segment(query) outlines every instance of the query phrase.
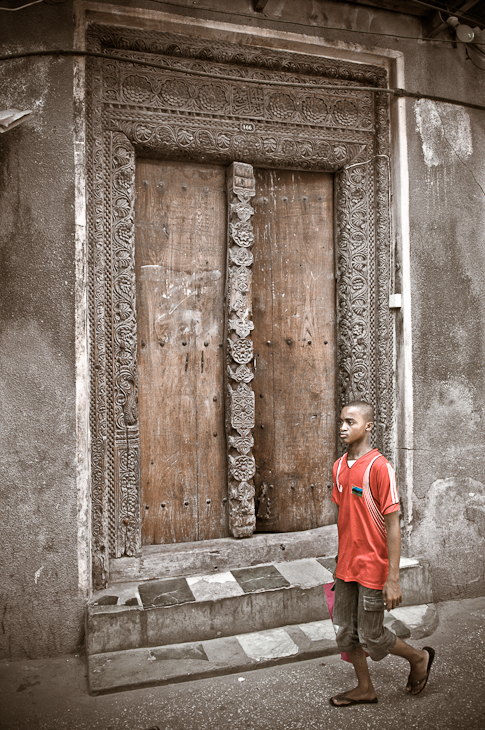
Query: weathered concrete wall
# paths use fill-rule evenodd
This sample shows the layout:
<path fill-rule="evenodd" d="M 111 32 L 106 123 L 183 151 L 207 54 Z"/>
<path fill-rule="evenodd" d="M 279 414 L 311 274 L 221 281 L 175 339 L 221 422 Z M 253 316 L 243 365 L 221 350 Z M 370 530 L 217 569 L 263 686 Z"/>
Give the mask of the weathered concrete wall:
<path fill-rule="evenodd" d="M 414 444 L 414 524 L 410 545 L 414 552 L 424 553 L 430 559 L 434 593 L 438 599 L 483 595 L 485 591 L 484 539 L 485 535 L 485 470 L 482 456 L 485 402 L 485 175 L 483 162 L 485 149 L 485 113 L 423 100 L 413 105 L 409 133 L 412 188 L 411 200 L 415 439 Z M 454 61 L 448 66 L 446 94 L 471 100 L 485 97 L 485 74 L 464 61 L 464 48 L 449 53 Z M 439 65 L 430 64 L 424 83 L 435 90 L 441 87 Z"/>
<path fill-rule="evenodd" d="M 0 613 L 0 657 L 34 657 L 76 650 L 82 639 L 82 603 L 78 597 L 77 554 L 77 513 L 75 467 L 74 245 L 73 80 L 72 59 L 43 59 L 0 63 L 0 108 L 33 109 L 34 115 L 22 125 L 0 136 L 0 253 L 0 397 L 2 405 L 0 424 Z M 28 51 L 41 47 L 72 47 L 72 3 L 55 6 L 40 4 L 15 13 L 2 13 L 0 32 L 0 53 Z"/>

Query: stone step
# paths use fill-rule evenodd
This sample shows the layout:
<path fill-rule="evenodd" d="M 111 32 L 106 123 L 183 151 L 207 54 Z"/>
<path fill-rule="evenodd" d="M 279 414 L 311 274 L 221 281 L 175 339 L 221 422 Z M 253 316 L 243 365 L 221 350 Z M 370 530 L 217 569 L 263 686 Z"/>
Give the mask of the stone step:
<path fill-rule="evenodd" d="M 88 656 L 128 650 L 214 640 L 219 638 L 264 631 L 290 625 L 311 623 L 329 618 L 324 592 L 324 585 L 332 581 L 332 574 L 335 564 L 333 558 L 321 557 L 235 568 L 229 571 L 123 584 L 119 583 L 99 593 L 88 604 L 86 614 L 86 649 Z M 421 560 L 402 558 L 400 568 L 404 605 L 416 605 L 432 601 L 429 584 L 427 563 Z"/>
<path fill-rule="evenodd" d="M 157 579 L 161 576 L 165 578 L 192 575 L 200 575 L 266 563 L 287 562 L 318 556 L 334 556 L 337 551 L 338 539 L 336 523 L 302 532 L 257 534 L 243 540 L 232 538 L 224 538 L 187 543 L 144 546 L 139 556 L 110 559 L 110 584 L 152 580 Z"/>
<path fill-rule="evenodd" d="M 88 655 L 88 677 L 90 694 L 96 695 L 105 693 L 192 680 L 252 670 L 284 663 L 332 655 L 338 653 L 332 622 L 328 619 L 304 624 L 299 624 L 204 641 L 190 642 Z M 386 614 L 385 622 L 402 638 L 420 639 L 433 633 L 438 624 L 437 612 L 433 605 L 401 607 Z"/>

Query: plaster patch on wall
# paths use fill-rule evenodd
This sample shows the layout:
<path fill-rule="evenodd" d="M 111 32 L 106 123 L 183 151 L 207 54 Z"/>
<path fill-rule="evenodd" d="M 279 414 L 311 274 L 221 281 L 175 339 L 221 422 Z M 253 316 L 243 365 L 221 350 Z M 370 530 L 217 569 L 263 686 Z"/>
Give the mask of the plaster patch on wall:
<path fill-rule="evenodd" d="M 417 131 L 420 133 L 425 164 L 430 168 L 452 164 L 456 155 L 462 161 L 472 155 L 473 151 L 470 119 L 464 108 L 450 104 L 438 103 L 421 98 L 414 106 Z"/>
<path fill-rule="evenodd" d="M 476 406 L 477 395 L 475 389 L 467 379 L 463 377 L 451 377 L 446 381 L 436 381 L 428 391 L 427 406 L 423 413 L 427 426 L 420 434 L 420 448 L 432 454 L 440 454 L 440 469 L 452 470 L 454 464 L 461 464 L 466 455 L 473 460 L 474 468 L 478 471 L 481 465 L 475 459 L 475 435 L 480 426 L 480 413 Z M 422 497 L 420 490 L 416 489 L 416 496 Z M 457 430 L 460 435 L 460 439 L 455 438 Z"/>
<path fill-rule="evenodd" d="M 483 539 L 485 532 L 485 484 L 470 477 L 452 478 L 435 480 L 429 487 L 424 503 L 420 508 L 423 516 L 413 535 L 411 548 L 414 554 L 424 555 L 431 563 L 431 574 L 433 591 L 435 600 L 449 600 L 457 597 L 468 598 L 483 594 L 485 582 L 484 544 Z"/>

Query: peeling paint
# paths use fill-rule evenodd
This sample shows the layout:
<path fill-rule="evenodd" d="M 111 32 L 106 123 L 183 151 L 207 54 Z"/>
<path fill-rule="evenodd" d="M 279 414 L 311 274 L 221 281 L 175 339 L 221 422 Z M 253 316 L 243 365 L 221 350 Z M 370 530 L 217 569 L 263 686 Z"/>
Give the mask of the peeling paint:
<path fill-rule="evenodd" d="M 34 575 L 34 579 L 36 586 L 37 584 L 41 574 L 44 569 L 45 566 L 41 566 L 35 573 Z"/>
<path fill-rule="evenodd" d="M 473 152 L 470 118 L 464 108 L 448 104 L 438 103 L 424 99 L 420 99 L 414 105 L 417 130 L 421 137 L 423 154 L 425 163 L 429 168 L 448 165 L 453 163 L 456 156 L 462 160 L 471 156 Z"/>

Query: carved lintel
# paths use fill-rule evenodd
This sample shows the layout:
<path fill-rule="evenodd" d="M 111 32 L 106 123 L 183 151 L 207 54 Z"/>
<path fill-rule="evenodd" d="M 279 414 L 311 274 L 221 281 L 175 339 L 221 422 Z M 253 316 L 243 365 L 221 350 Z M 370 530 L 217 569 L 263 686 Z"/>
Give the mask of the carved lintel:
<path fill-rule="evenodd" d="M 251 535 L 256 525 L 253 479 L 256 469 L 251 450 L 254 442 L 251 432 L 254 427 L 255 415 L 255 398 L 250 383 L 254 376 L 252 368 L 253 344 L 250 338 L 254 325 L 251 319 L 252 266 L 254 259 L 249 249 L 254 241 L 251 220 L 254 210 L 248 201 L 255 195 L 255 182 L 252 165 L 234 162 L 227 171 L 228 203 L 228 251 L 226 293 L 227 361 L 226 375 L 227 379 L 226 425 L 228 449 L 229 519 L 230 532 L 236 537 L 246 537 Z M 237 387 L 232 387 L 231 380 L 237 382 Z"/>

